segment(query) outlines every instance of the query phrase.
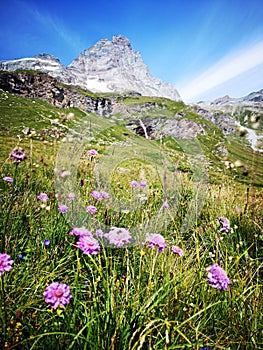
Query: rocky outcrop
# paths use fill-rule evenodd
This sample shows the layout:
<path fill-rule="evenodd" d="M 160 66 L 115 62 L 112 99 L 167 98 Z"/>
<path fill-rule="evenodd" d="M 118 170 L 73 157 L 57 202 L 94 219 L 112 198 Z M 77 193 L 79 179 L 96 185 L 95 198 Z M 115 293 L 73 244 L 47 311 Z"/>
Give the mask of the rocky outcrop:
<path fill-rule="evenodd" d="M 126 127 L 134 132 L 139 135 L 151 139 L 159 139 L 162 137 L 171 137 L 179 139 L 191 139 L 195 138 L 199 134 L 206 134 L 205 130 L 203 129 L 201 125 L 193 121 L 186 118 L 173 118 L 167 119 L 167 117 L 163 116 L 164 117 L 154 118 L 147 117 L 142 120 L 141 119 L 133 120 L 126 124 Z"/>
<path fill-rule="evenodd" d="M 217 111 L 209 110 L 196 106 L 194 110 L 195 110 L 196 113 L 200 115 L 204 118 L 211 121 L 214 124 L 221 129 L 223 133 L 227 135 L 231 133 L 236 130 L 236 121 L 234 117 L 227 113 L 224 113 L 220 111 Z"/>
<path fill-rule="evenodd" d="M 236 124 L 237 120 L 242 119 L 242 114 L 245 114 L 244 123 L 248 122 L 245 118 L 252 113 L 259 118 L 262 118 L 263 98 L 263 89 L 259 90 L 259 91 L 250 93 L 246 96 L 238 98 L 232 98 L 227 95 L 223 97 L 215 99 L 216 100 L 205 102 L 200 102 L 196 105 L 193 106 L 194 111 L 199 114 L 203 117 L 211 121 L 218 127 L 226 134 L 229 134 L 236 130 L 237 125 Z"/>
<path fill-rule="evenodd" d="M 263 106 L 263 89 L 260 90 L 256 92 L 253 92 L 243 98 L 244 103 L 246 101 L 258 103 L 261 103 L 261 106 Z"/>
<path fill-rule="evenodd" d="M 179 94 L 173 85 L 172 85 L 152 76 L 143 61 L 140 53 L 133 50 L 128 39 L 122 36 L 114 36 L 111 41 L 107 39 L 103 39 L 98 42 L 92 47 L 83 52 L 67 67 L 63 66 L 57 58 L 51 55 L 45 54 L 38 55 L 31 58 L 26 58 L 8 61 L 0 61 L 0 70 L 8 71 L 23 70 L 38 70 L 47 73 L 62 82 L 73 85 L 95 92 L 121 92 L 131 90 L 143 95 L 152 96 L 165 97 L 176 101 L 181 99 Z"/>
<path fill-rule="evenodd" d="M 62 108 L 71 107 L 77 107 L 87 112 L 92 112 L 101 115 L 107 116 L 111 114 L 112 110 L 112 104 L 110 100 L 102 97 L 95 97 L 83 93 L 83 94 L 73 87 L 63 86 L 54 78 L 45 73 L 39 72 L 32 74 L 28 72 L 23 72 L 9 73 L 5 72 L 5 73 L 0 74 L 0 88 L 11 93 L 20 95 L 24 97 L 40 99 L 49 103 L 56 107 Z"/>

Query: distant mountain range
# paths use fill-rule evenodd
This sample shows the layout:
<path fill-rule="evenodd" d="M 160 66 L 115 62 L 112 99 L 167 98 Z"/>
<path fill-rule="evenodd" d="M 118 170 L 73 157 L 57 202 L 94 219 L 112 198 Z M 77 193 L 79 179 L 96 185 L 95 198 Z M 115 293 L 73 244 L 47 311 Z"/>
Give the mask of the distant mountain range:
<path fill-rule="evenodd" d="M 133 91 L 146 96 L 152 96 L 165 97 L 175 101 L 181 101 L 181 97 L 175 87 L 172 85 L 152 76 L 143 61 L 140 53 L 133 50 L 129 40 L 122 36 L 113 36 L 112 41 L 103 38 L 90 48 L 83 51 L 70 65 L 66 67 L 61 64 L 58 58 L 48 54 L 40 54 L 33 57 L 4 61 L 0 61 L 0 70 L 8 71 L 23 70 L 38 70 L 49 74 L 64 83 L 77 86 L 83 89 L 98 93 Z"/>
<path fill-rule="evenodd" d="M 202 101 L 198 102 L 199 105 L 203 105 L 202 104 L 210 106 L 230 106 L 243 105 L 250 106 L 248 105 L 255 106 L 255 105 L 262 106 L 263 104 L 263 89 L 260 90 L 255 92 L 250 93 L 246 96 L 238 98 L 231 98 L 230 96 L 226 95 L 222 97 L 220 97 L 211 101 Z"/>

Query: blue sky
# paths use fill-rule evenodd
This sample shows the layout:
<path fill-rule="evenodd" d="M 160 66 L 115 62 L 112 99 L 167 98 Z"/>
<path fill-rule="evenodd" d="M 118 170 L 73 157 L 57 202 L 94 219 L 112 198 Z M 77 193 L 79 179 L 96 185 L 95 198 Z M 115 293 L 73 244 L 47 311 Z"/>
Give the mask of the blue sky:
<path fill-rule="evenodd" d="M 212 99 L 228 94 L 232 97 L 239 97 L 263 88 L 263 0 L 257 0 L 178 0 L 139 0 L 128 1 L 110 0 L 59 1 L 49 0 L 1 0 L 0 45 L 0 60 L 30 57 L 39 53 L 49 53 L 59 58 L 62 64 L 67 65 L 75 59 L 79 53 L 95 44 L 99 40 L 121 34 L 129 38 L 133 49 L 140 52 L 152 75 L 171 83 L 177 88 L 184 101 L 189 102 Z"/>

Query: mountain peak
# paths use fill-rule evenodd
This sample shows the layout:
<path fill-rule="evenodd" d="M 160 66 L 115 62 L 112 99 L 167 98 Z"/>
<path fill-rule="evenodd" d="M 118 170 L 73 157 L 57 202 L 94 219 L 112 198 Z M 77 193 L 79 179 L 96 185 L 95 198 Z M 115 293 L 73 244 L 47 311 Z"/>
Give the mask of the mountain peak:
<path fill-rule="evenodd" d="M 134 91 L 146 96 L 164 97 L 173 100 L 181 100 L 180 96 L 174 86 L 159 79 L 152 76 L 142 59 L 140 53 L 132 49 L 129 39 L 121 35 L 112 36 L 112 42 L 106 38 L 99 40 L 96 44 L 82 52 L 68 67 L 64 67 L 56 57 L 48 54 L 43 54 L 37 55 L 31 58 L 20 60 L 6 61 L 0 62 L 0 69 L 13 71 L 17 69 L 36 69 L 41 70 L 55 77 L 62 82 L 78 86 L 84 89 L 98 93 L 113 92 L 121 92 L 129 90 Z"/>
<path fill-rule="evenodd" d="M 36 54 L 38 55 L 33 56 L 33 58 L 38 59 L 48 60 L 56 62 L 59 62 L 60 64 L 60 60 L 56 57 L 50 54 L 42 53 L 40 54 Z"/>
<path fill-rule="evenodd" d="M 112 42 L 114 45 L 125 46 L 131 48 L 131 45 L 129 39 L 121 35 L 117 35 L 119 36 L 113 36 L 112 38 Z"/>

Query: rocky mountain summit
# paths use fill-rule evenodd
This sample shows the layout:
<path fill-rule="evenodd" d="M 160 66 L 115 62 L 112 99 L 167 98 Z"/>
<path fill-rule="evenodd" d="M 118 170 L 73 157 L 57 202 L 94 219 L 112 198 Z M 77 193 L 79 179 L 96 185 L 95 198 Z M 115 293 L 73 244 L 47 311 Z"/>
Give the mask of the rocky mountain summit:
<path fill-rule="evenodd" d="M 61 64 L 58 58 L 47 54 L 41 54 L 33 57 L 7 61 L 0 61 L 0 70 L 8 71 L 23 70 L 38 70 L 49 74 L 64 83 L 74 85 L 86 90 L 103 93 L 112 92 L 135 91 L 142 95 L 149 96 L 165 97 L 177 101 L 181 100 L 180 95 L 173 85 L 152 76 L 143 61 L 140 53 L 133 50 L 129 40 L 122 36 L 113 36 L 112 41 L 103 38 L 90 48 L 83 51 L 70 65 L 66 67 Z"/>
<path fill-rule="evenodd" d="M 220 106 L 249 106 L 262 107 L 263 105 L 263 89 L 261 89 L 261 90 L 253 92 L 243 97 L 237 98 L 231 98 L 230 96 L 226 95 L 222 97 L 217 98 L 211 101 L 201 101 L 197 104 L 203 106 Z"/>

